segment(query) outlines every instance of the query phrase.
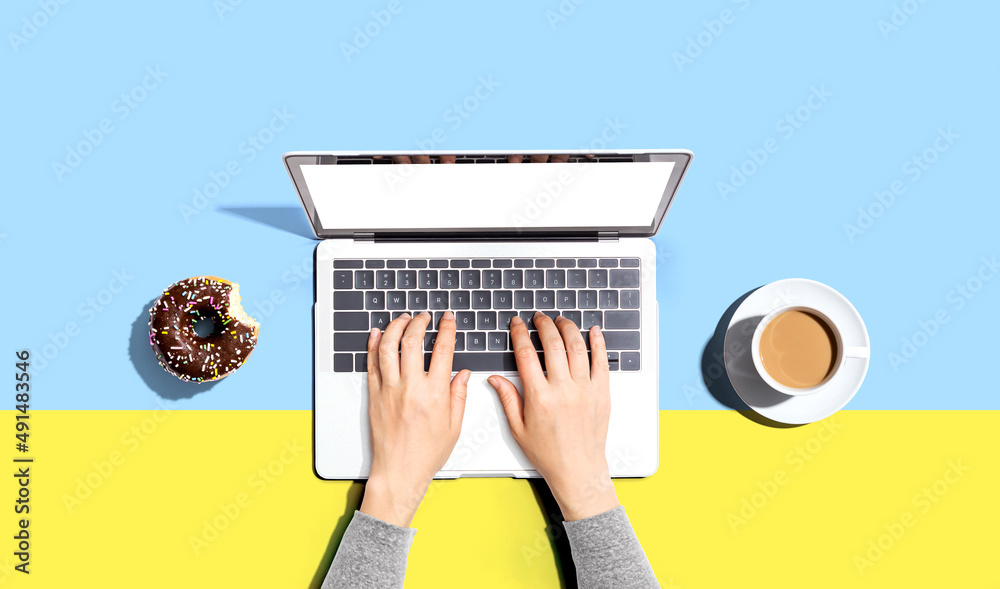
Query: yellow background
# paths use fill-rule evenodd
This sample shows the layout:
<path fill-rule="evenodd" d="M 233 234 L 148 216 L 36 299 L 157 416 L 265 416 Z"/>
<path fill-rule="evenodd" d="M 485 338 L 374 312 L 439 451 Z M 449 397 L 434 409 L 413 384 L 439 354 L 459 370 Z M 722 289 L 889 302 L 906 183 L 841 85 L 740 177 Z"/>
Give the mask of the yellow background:
<path fill-rule="evenodd" d="M 663 411 L 660 415 L 660 469 L 652 478 L 615 481 L 618 493 L 663 587 L 999 587 L 1000 457 L 997 452 L 998 413 L 970 411 L 842 411 L 828 421 L 787 430 L 764 427 L 732 411 Z M 303 587 L 320 583 L 338 538 L 361 498 L 361 484 L 316 480 L 311 467 L 311 415 L 309 411 L 37 411 L 32 414 L 31 576 L 13 572 L 16 478 L 3 476 L 0 502 L 9 505 L 0 521 L 0 586 Z M 412 525 L 419 529 L 410 554 L 406 586 L 558 587 L 558 557 L 548 534 L 540 496 L 530 482 L 500 478 L 434 482 Z M 915 521 L 859 574 L 856 557 L 865 558 L 870 547 L 908 512 Z M 204 522 L 218 517 L 225 527 L 196 554 L 190 540 L 203 534 Z M 249 502 L 233 520 L 218 505 L 235 503 L 241 492 Z M 913 502 L 925 487 L 937 501 Z M 946 477 L 950 461 L 969 470 Z M 104 464 L 115 451 L 122 453 L 118 466 Z M 759 505 L 754 514 L 746 510 L 743 500 Z M 4 411 L 4 422 L 13 426 L 13 412 Z M 258 470 L 271 468 L 269 482 Z M 15 456 L 11 431 L 8 456 Z"/>

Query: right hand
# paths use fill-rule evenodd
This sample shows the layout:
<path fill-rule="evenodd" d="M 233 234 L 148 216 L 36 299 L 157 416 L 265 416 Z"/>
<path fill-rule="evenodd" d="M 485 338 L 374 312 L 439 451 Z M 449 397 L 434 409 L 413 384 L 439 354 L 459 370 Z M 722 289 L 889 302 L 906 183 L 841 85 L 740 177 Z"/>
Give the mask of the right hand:
<path fill-rule="evenodd" d="M 519 374 L 524 386 L 523 399 L 509 379 L 494 374 L 487 379 L 496 391 L 503 406 L 513 436 L 526 456 L 547 482 L 567 521 L 578 520 L 610 510 L 619 504 L 610 476 L 605 451 L 610 411 L 609 369 L 604 337 L 599 328 L 593 327 L 589 332 L 593 361 L 592 366 L 580 330 L 573 322 L 560 316 L 554 320 L 537 311 L 533 319 L 543 346 L 547 375 L 542 370 L 524 322 L 517 316 L 510 321 L 510 331 Z"/>

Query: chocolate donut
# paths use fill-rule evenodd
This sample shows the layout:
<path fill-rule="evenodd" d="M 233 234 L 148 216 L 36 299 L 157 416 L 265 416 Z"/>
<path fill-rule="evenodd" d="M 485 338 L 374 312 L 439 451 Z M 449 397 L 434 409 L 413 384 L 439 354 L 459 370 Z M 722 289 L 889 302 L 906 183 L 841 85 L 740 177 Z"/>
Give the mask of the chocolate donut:
<path fill-rule="evenodd" d="M 199 276 L 176 282 L 166 289 L 150 309 L 149 328 L 150 342 L 160 364 L 166 371 L 185 381 L 202 383 L 224 378 L 242 366 L 256 345 L 260 324 L 245 313 L 240 303 L 239 284 L 213 276 Z M 205 319 L 211 320 L 214 326 L 212 333 L 204 337 L 195 333 L 194 324 Z"/>

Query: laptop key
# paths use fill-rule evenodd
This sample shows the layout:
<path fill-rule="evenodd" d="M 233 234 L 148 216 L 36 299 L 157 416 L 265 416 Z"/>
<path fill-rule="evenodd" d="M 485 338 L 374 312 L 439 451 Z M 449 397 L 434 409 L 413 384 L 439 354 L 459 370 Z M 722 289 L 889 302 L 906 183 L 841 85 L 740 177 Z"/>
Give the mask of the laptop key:
<path fill-rule="evenodd" d="M 364 293 L 360 291 L 343 291 L 339 292 L 334 292 L 334 310 L 362 310 L 364 307 Z"/>
<path fill-rule="evenodd" d="M 582 324 L 582 315 L 581 311 L 569 310 L 562 312 L 562 315 L 575 324 L 577 328 L 581 328 Z"/>
<path fill-rule="evenodd" d="M 354 269 L 363 267 L 363 260 L 334 260 L 333 265 L 334 269 Z"/>
<path fill-rule="evenodd" d="M 334 281 L 333 279 L 334 289 L 350 289 L 353 287 L 352 270 L 339 270 L 334 272 Z"/>
<path fill-rule="evenodd" d="M 523 288 L 523 274 L 522 270 L 503 270 L 503 284 L 505 288 L 516 289 Z"/>
<path fill-rule="evenodd" d="M 513 303 L 514 301 L 514 308 L 519 309 L 531 309 L 534 305 L 532 291 L 519 290 L 514 292 Z"/>
<path fill-rule="evenodd" d="M 618 291 L 614 290 L 603 290 L 599 292 L 599 307 L 603 309 L 613 309 L 618 307 Z"/>
<path fill-rule="evenodd" d="M 535 329 L 533 321 L 535 311 L 520 311 L 519 315 L 528 330 L 532 330 Z"/>
<path fill-rule="evenodd" d="M 598 305 L 597 295 L 597 291 L 593 290 L 582 290 L 578 292 L 578 307 L 581 309 L 596 309 Z"/>
<path fill-rule="evenodd" d="M 453 370 L 458 371 L 463 369 L 467 369 L 476 372 L 512 372 L 517 370 L 515 355 L 511 352 L 506 352 L 502 353 L 456 353 L 453 358 Z M 431 355 L 425 353 L 425 366 L 427 366 Z"/>
<path fill-rule="evenodd" d="M 493 259 L 493 268 L 512 268 L 512 259 Z"/>
<path fill-rule="evenodd" d="M 620 288 L 639 287 L 639 271 L 636 269 L 615 269 L 610 271 L 610 286 L 616 288 Z"/>
<path fill-rule="evenodd" d="M 471 262 L 467 259 L 453 259 L 450 263 L 451 268 L 468 268 Z"/>
<path fill-rule="evenodd" d="M 380 269 L 385 267 L 385 260 L 365 260 L 365 267 L 371 269 Z"/>
<path fill-rule="evenodd" d="M 371 270 L 360 270 L 355 272 L 355 289 L 371 289 L 374 285 L 374 272 Z"/>
<path fill-rule="evenodd" d="M 619 352 L 607 352 L 609 367 L 609 371 L 617 371 L 619 368 Z"/>
<path fill-rule="evenodd" d="M 620 293 L 620 307 L 628 309 L 638 309 L 640 301 L 639 290 L 622 290 Z"/>
<path fill-rule="evenodd" d="M 443 310 L 449 308 L 449 295 L 447 291 L 434 290 L 429 293 L 428 298 L 428 308 L 432 310 Z"/>
<path fill-rule="evenodd" d="M 559 311 L 551 310 L 544 310 L 546 311 L 542 311 L 542 313 L 554 321 L 559 315 Z"/>
<path fill-rule="evenodd" d="M 427 309 L 427 291 L 410 291 L 408 294 L 408 298 L 407 309 L 418 311 Z"/>
<path fill-rule="evenodd" d="M 397 270 L 397 282 L 398 288 L 405 289 L 413 289 L 417 287 L 416 278 L 416 270 Z"/>
<path fill-rule="evenodd" d="M 607 350 L 638 350 L 640 341 L 640 333 L 637 331 L 603 331 Z"/>
<path fill-rule="evenodd" d="M 579 259 L 577 262 L 578 267 L 583 268 L 592 268 L 597 267 L 597 259 Z"/>
<path fill-rule="evenodd" d="M 555 259 L 535 259 L 535 268 L 553 268 L 555 264 Z"/>
<path fill-rule="evenodd" d="M 638 311 L 607 311 L 605 314 L 605 329 L 638 329 L 640 326 L 640 315 Z"/>
<path fill-rule="evenodd" d="M 539 288 L 544 288 L 544 270 L 526 270 L 524 278 L 526 288 L 538 289 Z"/>
<path fill-rule="evenodd" d="M 478 290 L 472 292 L 471 296 L 472 300 L 472 309 L 491 309 L 491 293 L 488 291 Z"/>
<path fill-rule="evenodd" d="M 640 369 L 640 356 L 638 352 L 621 352 L 620 367 L 622 371 L 636 371 Z"/>
<path fill-rule="evenodd" d="M 355 353 L 355 363 L 354 372 L 367 372 L 367 353 Z"/>
<path fill-rule="evenodd" d="M 500 311 L 498 314 L 498 328 L 504 330 L 509 330 L 510 326 L 510 321 L 513 317 L 519 314 L 515 311 Z"/>
<path fill-rule="evenodd" d="M 497 315 L 495 311 L 479 311 L 477 314 L 477 329 L 482 331 L 497 330 Z"/>
<path fill-rule="evenodd" d="M 566 280 L 565 270 L 558 269 L 546 270 L 546 288 L 556 289 L 561 288 L 565 288 Z"/>
<path fill-rule="evenodd" d="M 408 268 L 427 268 L 427 260 L 408 260 Z"/>
<path fill-rule="evenodd" d="M 371 315 L 371 323 L 370 328 L 376 328 L 383 330 L 387 327 L 390 321 L 390 312 L 373 312 Z"/>
<path fill-rule="evenodd" d="M 386 307 L 390 310 L 401 310 L 406 309 L 406 293 L 402 291 L 388 291 L 386 298 Z"/>
<path fill-rule="evenodd" d="M 455 349 L 456 352 L 465 351 L 465 332 L 456 332 L 456 336 Z"/>
<path fill-rule="evenodd" d="M 513 306 L 513 295 L 511 291 L 507 290 L 498 290 L 493 292 L 493 309 L 511 309 Z"/>
<path fill-rule="evenodd" d="M 401 316 L 401 315 L 405 314 L 405 311 L 393 311 L 391 314 L 391 319 L 394 320 Z"/>
<path fill-rule="evenodd" d="M 492 264 L 491 260 L 485 259 L 472 259 L 472 268 L 490 268 Z"/>
<path fill-rule="evenodd" d="M 342 332 L 334 333 L 334 351 L 363 351 L 367 350 L 367 343 L 369 334 L 366 330 L 365 332 Z"/>
<path fill-rule="evenodd" d="M 376 273 L 376 287 L 382 289 L 395 289 L 395 271 L 391 270 L 378 270 Z"/>
<path fill-rule="evenodd" d="M 486 351 L 486 337 L 485 333 L 479 332 L 469 332 L 466 336 L 466 349 L 469 351 Z"/>
<path fill-rule="evenodd" d="M 381 310 L 385 309 L 385 291 L 367 291 L 365 294 L 365 308 L 368 310 Z"/>
<path fill-rule="evenodd" d="M 448 265 L 448 260 L 440 259 L 429 260 L 429 267 L 434 268 L 447 268 L 449 264 Z"/>
<path fill-rule="evenodd" d="M 460 276 L 458 270 L 442 270 L 440 273 L 440 288 L 447 289 L 455 289 L 460 288 Z"/>
<path fill-rule="evenodd" d="M 491 270 L 482 270 L 482 280 L 483 288 L 494 289 L 501 288 L 503 284 L 502 275 L 502 270 Z"/>
<path fill-rule="evenodd" d="M 582 319 L 583 320 L 582 329 L 588 330 L 595 325 L 603 329 L 602 311 L 584 311 Z"/>
<path fill-rule="evenodd" d="M 334 318 L 333 325 L 335 331 L 364 331 L 369 329 L 369 325 L 368 313 L 364 312 L 334 312 Z"/>
<path fill-rule="evenodd" d="M 556 293 L 556 306 L 560 309 L 572 309 L 576 308 L 576 292 L 568 290 L 561 290 Z"/>
<path fill-rule="evenodd" d="M 623 258 L 620 263 L 621 267 L 634 267 L 638 268 L 640 265 L 640 260 L 637 258 Z"/>
<path fill-rule="evenodd" d="M 470 292 L 457 290 L 456 291 L 452 291 L 450 296 L 452 309 L 470 309 Z"/>
<path fill-rule="evenodd" d="M 487 347 L 489 351 L 505 351 L 507 348 L 507 340 L 508 336 L 506 332 L 500 331 L 496 331 L 488 334 Z"/>
<path fill-rule="evenodd" d="M 353 354 L 347 353 L 335 353 L 333 360 L 334 372 L 352 372 L 354 367 L 354 361 Z"/>
<path fill-rule="evenodd" d="M 436 341 L 437 331 L 427 331 L 424 335 L 424 351 L 432 351 L 434 345 Z"/>
<path fill-rule="evenodd" d="M 553 309 L 555 306 L 555 292 L 551 290 L 540 290 L 535 292 L 535 308 L 540 309 Z"/>
<path fill-rule="evenodd" d="M 529 337 L 530 341 L 535 349 L 540 351 L 543 350 L 543 346 L 540 337 L 539 333 L 536 331 L 529 331 Z"/>
<path fill-rule="evenodd" d="M 587 288 L 587 271 L 580 269 L 572 269 L 567 271 L 567 288 Z"/>
<path fill-rule="evenodd" d="M 438 272 L 435 270 L 420 270 L 418 273 L 418 287 L 424 289 L 438 289 Z"/>
<path fill-rule="evenodd" d="M 573 259 L 556 259 L 556 266 L 559 268 L 574 268 L 576 265 L 576 261 Z"/>
<path fill-rule="evenodd" d="M 588 288 L 608 288 L 608 271 L 605 269 L 599 269 L 597 270 L 588 270 Z"/>
<path fill-rule="evenodd" d="M 466 311 L 456 313 L 456 322 L 458 330 L 471 330 L 475 328 L 476 319 L 475 312 Z"/>
<path fill-rule="evenodd" d="M 430 325 L 426 329 L 435 330 L 439 329 L 441 320 L 443 317 L 445 311 L 435 311 L 432 316 L 432 320 Z"/>
<path fill-rule="evenodd" d="M 406 260 L 388 260 L 386 263 L 386 268 L 406 268 Z"/>
<path fill-rule="evenodd" d="M 603 268 L 612 268 L 618 266 L 618 259 L 599 259 L 599 266 Z"/>
<path fill-rule="evenodd" d="M 461 270 L 461 282 L 462 288 L 471 289 L 476 289 L 481 288 L 480 274 L 480 270 Z"/>

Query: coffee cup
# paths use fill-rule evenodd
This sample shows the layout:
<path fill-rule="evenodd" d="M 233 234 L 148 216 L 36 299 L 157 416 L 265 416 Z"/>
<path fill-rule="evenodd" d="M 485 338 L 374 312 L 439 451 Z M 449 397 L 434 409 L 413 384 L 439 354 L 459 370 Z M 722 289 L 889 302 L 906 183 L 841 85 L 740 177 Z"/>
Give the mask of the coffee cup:
<path fill-rule="evenodd" d="M 824 389 L 849 358 L 868 358 L 871 350 L 866 346 L 852 346 L 843 340 L 841 332 L 829 316 L 818 309 L 800 305 L 787 305 L 773 310 L 763 317 L 755 329 L 751 345 L 752 358 L 759 376 L 772 388 L 786 395 L 796 396 L 812 394 Z"/>

